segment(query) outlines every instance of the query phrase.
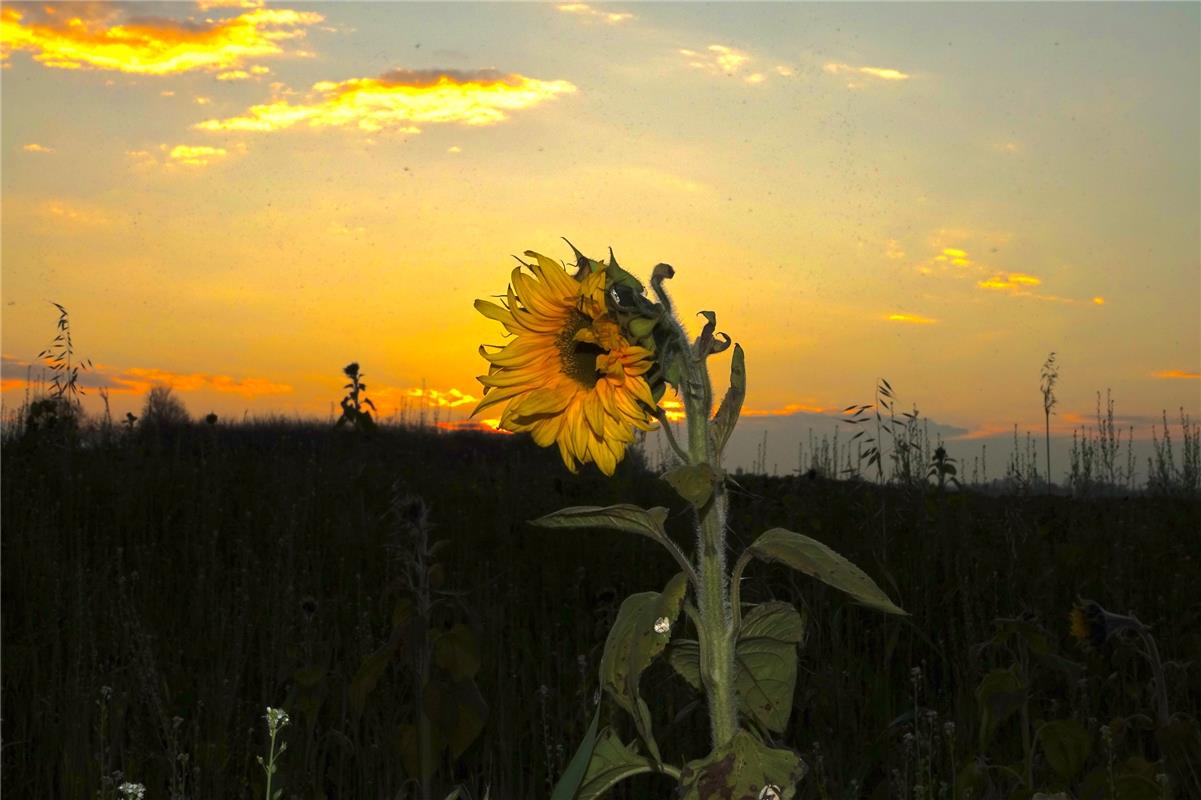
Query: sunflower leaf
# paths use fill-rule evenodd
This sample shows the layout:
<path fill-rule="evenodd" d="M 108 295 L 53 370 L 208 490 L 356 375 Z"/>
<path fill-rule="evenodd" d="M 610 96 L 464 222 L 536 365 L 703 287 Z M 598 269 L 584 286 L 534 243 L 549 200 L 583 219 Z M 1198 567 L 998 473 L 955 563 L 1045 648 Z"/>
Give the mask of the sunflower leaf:
<path fill-rule="evenodd" d="M 639 693 L 639 683 L 642 672 L 663 652 L 670 638 L 671 628 L 680 611 L 688 583 L 686 573 L 676 573 L 661 592 L 645 592 L 632 595 L 623 602 L 606 641 L 599 670 L 601 685 L 614 701 L 631 715 L 651 757 L 657 762 L 661 759 L 653 735 L 649 709 Z"/>
<path fill-rule="evenodd" d="M 675 490 L 679 495 L 697 508 L 704 506 L 712 495 L 717 476 L 712 467 L 706 463 L 675 467 L 668 471 L 662 476 Z"/>
<path fill-rule="evenodd" d="M 713 428 L 714 444 L 719 452 L 723 451 L 738 421 L 746 391 L 746 373 L 744 352 L 739 344 L 735 344 L 731 362 L 731 371 L 730 384 L 715 417 Z"/>
<path fill-rule="evenodd" d="M 794 606 L 785 602 L 769 602 L 755 608 L 744 618 L 735 649 L 735 687 L 740 712 L 752 718 L 764 728 L 781 733 L 785 730 L 792 708 L 797 672 L 796 647 L 803 637 L 805 622 Z M 671 643 L 668 655 L 669 665 L 695 689 L 702 689 L 699 643 L 693 640 L 676 640 Z"/>
<path fill-rule="evenodd" d="M 551 796 L 551 800 L 573 800 L 584 781 L 591 764 L 592 757 L 596 747 L 598 739 L 597 731 L 600 717 L 600 706 L 598 705 L 590 725 L 584 737 L 564 772 L 555 786 Z"/>
<path fill-rule="evenodd" d="M 602 732 L 592 753 L 582 785 L 574 796 L 574 800 L 598 800 L 617 782 L 637 774 L 658 771 L 659 767 L 655 761 L 639 754 L 632 748 L 624 744 L 611 728 L 606 728 Z"/>
<path fill-rule="evenodd" d="M 706 758 L 690 762 L 684 767 L 680 780 L 683 800 L 709 800 L 713 798 L 753 798 L 766 796 L 763 790 L 769 785 L 777 788 L 776 796 L 789 800 L 794 797 L 797 786 L 807 772 L 807 767 L 795 752 L 789 749 L 769 748 L 746 730 L 739 730 L 729 742 L 715 750 Z"/>
<path fill-rule="evenodd" d="M 530 521 L 531 525 L 549 528 L 606 528 L 643 535 L 658 540 L 666 539 L 664 524 L 669 510 L 663 507 L 645 509 L 629 504 L 619 504 L 606 507 L 590 506 L 567 507 Z"/>
<path fill-rule="evenodd" d="M 906 615 L 905 611 L 893 603 L 872 579 L 858 567 L 821 542 L 798 533 L 779 528 L 774 528 L 762 534 L 749 548 L 752 555 L 769 562 L 778 561 L 798 571 L 809 575 L 832 587 L 851 595 L 857 601 L 869 607 L 888 613 Z"/>

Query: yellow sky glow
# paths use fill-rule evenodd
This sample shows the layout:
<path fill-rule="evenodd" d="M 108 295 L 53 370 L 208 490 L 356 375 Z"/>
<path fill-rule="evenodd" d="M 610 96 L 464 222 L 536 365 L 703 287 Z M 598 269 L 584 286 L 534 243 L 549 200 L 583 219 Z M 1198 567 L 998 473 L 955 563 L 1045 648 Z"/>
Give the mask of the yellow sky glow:
<path fill-rule="evenodd" d="M 559 11 L 591 18 L 598 18 L 609 24 L 617 24 L 634 19 L 635 15 L 628 12 L 608 12 L 597 9 L 585 3 L 568 3 L 555 6 Z"/>
<path fill-rule="evenodd" d="M 893 313 L 886 317 L 887 321 L 902 323 L 924 325 L 936 324 L 938 320 L 918 314 L 900 313 Z"/>

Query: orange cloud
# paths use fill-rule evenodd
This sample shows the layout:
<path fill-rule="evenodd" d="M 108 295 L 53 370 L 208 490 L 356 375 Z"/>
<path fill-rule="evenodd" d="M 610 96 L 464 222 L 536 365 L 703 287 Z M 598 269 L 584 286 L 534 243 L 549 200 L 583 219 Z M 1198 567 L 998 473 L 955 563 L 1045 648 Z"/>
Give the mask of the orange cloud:
<path fill-rule="evenodd" d="M 494 419 L 474 420 L 440 421 L 435 425 L 438 429 L 450 431 L 474 431 L 497 434 L 511 435 L 511 432 L 499 427 L 500 419 L 495 417 Z"/>
<path fill-rule="evenodd" d="M 1164 370 L 1153 372 L 1152 376 L 1159 379 L 1201 379 L 1201 372 L 1173 369 L 1170 370 Z"/>
<path fill-rule="evenodd" d="M 928 325 L 937 324 L 938 320 L 917 314 L 899 313 L 888 314 L 886 318 L 887 321 L 911 324 Z"/>
<path fill-rule="evenodd" d="M 740 416 L 749 417 L 788 416 L 800 413 L 807 413 L 816 414 L 825 413 L 829 410 L 823 407 L 802 403 L 790 403 L 780 408 L 774 409 L 743 409 Z"/>
<path fill-rule="evenodd" d="M 561 12 L 567 13 L 589 18 L 599 19 L 609 24 L 617 24 L 631 20 L 636 17 L 630 12 L 605 12 L 584 3 L 557 4 L 556 8 Z"/>
<path fill-rule="evenodd" d="M 454 388 L 444 391 L 425 388 L 411 388 L 406 391 L 406 396 L 417 400 L 424 398 L 430 407 L 456 408 L 464 405 L 478 403 L 480 398 Z"/>
<path fill-rule="evenodd" d="M 50 154 L 55 152 L 54 148 L 49 147 L 36 143 L 31 143 L 23 145 L 22 149 L 26 152 L 45 154 Z"/>
<path fill-rule="evenodd" d="M 31 52 L 35 60 L 51 68 L 104 70 L 147 75 L 166 75 L 197 71 L 226 71 L 238 68 L 246 59 L 284 55 L 283 43 L 305 37 L 307 27 L 325 20 L 319 13 L 276 8 L 256 7 L 232 18 L 193 23 L 157 18 L 131 18 L 122 23 L 120 6 L 100 7 L 110 12 L 102 15 L 79 13 L 43 15 L 38 20 L 26 19 L 28 12 L 8 7 L 0 11 L 0 47 L 6 53 L 14 50 Z M 94 11 L 95 6 L 80 6 L 80 12 Z"/>
<path fill-rule="evenodd" d="M 287 384 L 276 383 L 262 378 L 234 378 L 227 375 L 198 373 L 184 374 L 152 368 L 130 368 L 109 377 L 114 384 L 113 393 L 144 393 L 156 384 L 164 384 L 179 392 L 204 391 L 238 394 L 248 398 L 258 395 L 287 394 L 294 388 Z"/>
<path fill-rule="evenodd" d="M 575 92 L 577 87 L 565 80 L 544 81 L 515 74 L 503 75 L 492 70 L 472 72 L 395 70 L 376 78 L 354 78 L 339 82 L 322 81 L 313 85 L 309 102 L 294 104 L 285 99 L 251 107 L 243 116 L 203 121 L 194 127 L 201 130 L 267 132 L 285 129 L 302 124 L 311 128 L 334 127 L 354 127 L 369 133 L 389 128 L 402 132 L 418 133 L 415 123 L 454 123 L 476 126 L 490 125 L 508 120 L 507 112 L 531 108 L 559 95 Z"/>

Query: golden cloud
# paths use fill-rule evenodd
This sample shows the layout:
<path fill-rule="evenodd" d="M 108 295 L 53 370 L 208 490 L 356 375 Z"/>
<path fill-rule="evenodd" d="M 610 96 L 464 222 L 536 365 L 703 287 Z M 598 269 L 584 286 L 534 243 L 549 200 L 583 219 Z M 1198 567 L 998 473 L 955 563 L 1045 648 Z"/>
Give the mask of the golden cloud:
<path fill-rule="evenodd" d="M 409 133 L 419 133 L 416 123 L 455 123 L 476 126 L 492 125 L 507 120 L 509 112 L 533 107 L 559 95 L 574 93 L 577 87 L 565 80 L 545 81 L 516 74 L 502 75 L 492 70 L 474 72 L 397 70 L 375 78 L 354 78 L 339 82 L 322 81 L 314 85 L 308 102 L 294 104 L 286 99 L 252 107 L 242 116 L 204 121 L 195 126 L 199 130 L 268 132 L 304 125 L 311 128 L 334 127 L 353 127 L 370 133 L 386 128 Z"/>
<path fill-rule="evenodd" d="M 609 24 L 617 24 L 631 20 L 635 18 L 634 14 L 627 12 L 606 12 L 595 8 L 585 3 L 569 3 L 556 5 L 558 11 L 585 17 L 599 19 Z"/>
<path fill-rule="evenodd" d="M 891 322 L 896 322 L 909 324 L 926 325 L 937 324 L 938 320 L 936 319 L 917 314 L 901 313 L 894 313 L 886 316 L 885 319 Z"/>
<path fill-rule="evenodd" d="M 751 60 L 751 56 L 744 52 L 732 47 L 718 44 L 714 44 L 707 47 L 705 51 L 700 52 L 689 49 L 679 49 L 678 53 L 690 59 L 688 65 L 714 75 L 722 74 L 731 76 L 738 72 L 740 68 Z M 746 80 L 752 83 L 761 82 L 766 76 L 756 73 Z"/>
<path fill-rule="evenodd" d="M 235 71 L 246 59 L 284 55 L 283 43 L 305 37 L 307 27 L 324 21 L 319 13 L 275 8 L 255 7 L 233 18 L 195 22 L 184 22 L 159 18 L 131 18 L 123 22 L 118 19 L 119 7 L 106 7 L 111 13 L 86 17 L 81 14 L 43 13 L 38 20 L 26 19 L 26 12 L 9 7 L 0 10 L 0 47 L 6 53 L 14 50 L 32 52 L 35 60 L 51 68 L 104 70 L 147 75 L 166 75 L 197 71 Z M 48 12 L 66 11 L 72 7 L 49 7 Z M 82 6 L 83 11 L 94 7 Z"/>
<path fill-rule="evenodd" d="M 218 147 L 182 145 L 177 145 L 169 151 L 168 156 L 171 162 L 187 166 L 204 166 L 216 159 L 222 158 L 228 155 L 228 150 Z"/>
<path fill-rule="evenodd" d="M 1164 370 L 1153 372 L 1152 376 L 1159 379 L 1201 379 L 1201 372 L 1175 369 Z"/>
<path fill-rule="evenodd" d="M 912 76 L 897 69 L 865 66 L 854 66 L 849 64 L 837 62 L 828 62 L 822 66 L 824 72 L 834 75 L 847 75 L 851 76 L 847 83 L 847 87 L 853 89 L 861 88 L 867 84 L 860 79 L 863 77 L 872 78 L 890 82 L 894 82 L 907 80 Z"/>
<path fill-rule="evenodd" d="M 1007 274 L 998 274 L 977 283 L 978 287 L 990 290 L 1018 290 L 1028 287 L 1041 285 L 1041 278 L 1022 273 L 1009 273 Z"/>
<path fill-rule="evenodd" d="M 22 149 L 26 152 L 45 154 L 50 154 L 55 152 L 54 148 L 41 145 L 37 143 L 31 143 L 23 145 Z"/>

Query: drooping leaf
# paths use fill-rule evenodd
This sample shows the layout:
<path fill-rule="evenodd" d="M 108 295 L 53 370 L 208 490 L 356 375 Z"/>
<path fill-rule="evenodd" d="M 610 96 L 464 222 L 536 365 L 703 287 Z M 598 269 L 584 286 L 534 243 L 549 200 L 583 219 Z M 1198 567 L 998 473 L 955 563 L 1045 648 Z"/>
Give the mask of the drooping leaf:
<path fill-rule="evenodd" d="M 1042 745 L 1048 764 L 1066 781 L 1070 781 L 1083 767 L 1091 751 L 1091 740 L 1087 731 L 1079 722 L 1069 719 L 1052 721 L 1044 724 L 1037 730 L 1037 736 Z"/>
<path fill-rule="evenodd" d="M 792 750 L 769 748 L 747 731 L 739 730 L 729 742 L 715 750 L 706 758 L 690 762 L 684 767 L 680 780 L 683 800 L 759 800 L 766 786 L 775 786 L 779 797 L 789 800 L 794 797 L 797 785 L 803 778 L 807 770 L 799 756 Z"/>
<path fill-rule="evenodd" d="M 600 684 L 624 710 L 631 714 L 652 758 L 659 761 L 659 752 L 652 733 L 649 710 L 639 694 L 638 685 L 642 671 L 664 650 L 670 637 L 670 631 L 679 613 L 687 586 L 687 575 L 681 572 L 674 576 L 661 593 L 648 592 L 631 595 L 622 604 L 606 642 L 600 665 Z"/>
<path fill-rule="evenodd" d="M 713 428 L 714 443 L 718 452 L 723 452 L 730 437 L 738 421 L 746 391 L 746 370 L 744 353 L 740 345 L 735 344 L 731 362 L 730 384 L 715 416 Z"/>
<path fill-rule="evenodd" d="M 683 498 L 697 508 L 704 506 L 712 495 L 717 476 L 712 467 L 707 463 L 702 463 L 677 467 L 664 473 L 663 477 L 676 491 Z"/>
<path fill-rule="evenodd" d="M 888 613 L 903 615 L 907 613 L 892 602 L 869 576 L 856 566 L 821 542 L 798 533 L 779 528 L 773 528 L 760 536 L 749 548 L 752 554 L 765 561 L 778 561 L 796 570 L 812 576 L 825 583 L 850 595 L 859 602 L 869 607 Z"/>
<path fill-rule="evenodd" d="M 1021 707 L 1026 698 L 1027 688 L 1022 682 L 1015 668 L 1005 669 L 994 669 L 984 676 L 976 690 L 976 698 L 980 711 L 981 719 L 979 735 L 980 749 L 984 751 L 998 727 Z"/>

